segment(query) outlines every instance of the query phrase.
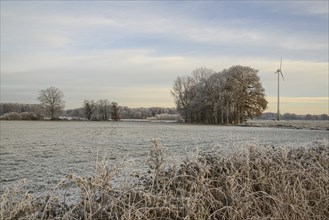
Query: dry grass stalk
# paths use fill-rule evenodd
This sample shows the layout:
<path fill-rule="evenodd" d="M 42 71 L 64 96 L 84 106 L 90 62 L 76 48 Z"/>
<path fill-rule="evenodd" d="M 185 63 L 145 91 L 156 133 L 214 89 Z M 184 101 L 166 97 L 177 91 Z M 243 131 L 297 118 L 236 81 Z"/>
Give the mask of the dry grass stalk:
<path fill-rule="evenodd" d="M 312 147 L 286 148 L 270 148 L 255 146 L 224 156 L 220 152 L 200 153 L 193 157 L 189 157 L 178 167 L 174 166 L 168 167 L 168 161 L 164 153 L 163 148 L 158 140 L 152 140 L 153 147 L 146 161 L 150 169 L 138 176 L 131 169 L 129 179 L 124 179 L 119 175 L 126 166 L 126 162 L 115 166 L 110 166 L 104 162 L 98 163 L 95 175 L 88 178 L 71 175 L 59 184 L 58 188 L 63 189 L 77 188 L 79 193 L 77 201 L 73 204 L 68 204 L 56 194 L 56 190 L 48 197 L 36 197 L 25 193 L 19 188 L 15 187 L 11 190 L 7 190 L 1 197 L 1 208 L 0 213 L 1 219 L 130 219 L 266 219 L 327 219 L 329 215 L 329 147 L 327 142 L 317 143 Z M 124 182 L 129 184 L 119 184 Z"/>

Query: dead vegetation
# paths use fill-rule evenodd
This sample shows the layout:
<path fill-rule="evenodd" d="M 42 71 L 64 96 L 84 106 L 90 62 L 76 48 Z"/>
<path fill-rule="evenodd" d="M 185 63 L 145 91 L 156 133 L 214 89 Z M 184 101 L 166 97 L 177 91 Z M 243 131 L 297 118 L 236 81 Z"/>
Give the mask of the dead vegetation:
<path fill-rule="evenodd" d="M 310 147 L 289 148 L 277 148 L 257 146 L 251 146 L 226 156 L 220 151 L 200 153 L 187 157 L 179 166 L 171 162 L 165 155 L 163 148 L 158 140 L 154 140 L 150 154 L 146 161 L 149 169 L 141 173 L 136 171 L 129 166 L 129 162 L 125 161 L 112 167 L 105 162 L 98 163 L 95 175 L 91 177 L 81 177 L 69 174 L 66 179 L 60 182 L 54 191 L 39 197 L 26 193 L 19 184 L 6 191 L 1 197 L 0 201 L 1 205 L 0 214 L 1 219 L 170 219 L 299 219 L 328 219 L 329 213 L 329 149 L 328 142 L 315 143 Z M 72 190 L 78 195 L 73 202 L 69 200 L 69 195 Z"/>

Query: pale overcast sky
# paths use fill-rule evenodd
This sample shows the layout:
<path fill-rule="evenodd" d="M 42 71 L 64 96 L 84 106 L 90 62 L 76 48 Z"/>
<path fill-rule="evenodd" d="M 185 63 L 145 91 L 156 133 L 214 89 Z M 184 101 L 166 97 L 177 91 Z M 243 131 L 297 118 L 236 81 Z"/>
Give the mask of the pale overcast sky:
<path fill-rule="evenodd" d="M 269 103 L 268 111 L 276 112 L 277 77 L 274 73 L 280 65 L 280 56 L 284 57 L 282 69 L 285 79 L 281 84 L 281 112 L 304 114 L 308 113 L 317 114 L 328 113 L 328 1 L 149 1 L 1 1 L 1 102 L 37 103 L 38 91 L 53 86 L 60 88 L 64 93 L 67 109 L 81 107 L 84 99 L 108 99 L 130 107 L 174 107 L 174 101 L 170 93 L 173 83 L 177 76 L 188 75 L 195 69 L 204 66 L 219 71 L 234 65 L 243 65 L 258 69 Z"/>

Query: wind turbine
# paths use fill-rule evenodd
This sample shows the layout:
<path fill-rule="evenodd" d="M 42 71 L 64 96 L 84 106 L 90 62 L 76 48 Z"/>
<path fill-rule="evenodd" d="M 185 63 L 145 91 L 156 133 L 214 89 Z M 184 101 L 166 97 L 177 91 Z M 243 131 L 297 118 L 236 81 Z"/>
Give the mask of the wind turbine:
<path fill-rule="evenodd" d="M 280 88 L 279 90 L 280 86 L 279 88 L 280 82 L 280 74 L 282 78 L 284 81 L 284 78 L 282 72 L 282 56 L 281 58 L 280 67 L 281 68 L 277 69 L 278 70 L 274 73 L 278 75 L 278 89 L 277 104 L 277 119 L 279 122 L 280 118 Z"/>

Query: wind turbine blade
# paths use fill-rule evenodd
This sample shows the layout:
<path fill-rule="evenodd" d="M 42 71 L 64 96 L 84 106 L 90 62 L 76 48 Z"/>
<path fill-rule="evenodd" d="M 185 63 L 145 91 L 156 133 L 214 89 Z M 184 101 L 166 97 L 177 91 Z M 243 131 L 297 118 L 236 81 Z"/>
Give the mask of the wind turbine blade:
<path fill-rule="evenodd" d="M 282 72 L 280 70 L 281 75 L 284 81 L 284 78 Z"/>
<path fill-rule="evenodd" d="M 282 67 L 282 56 L 281 58 L 280 67 L 280 71 Z"/>

